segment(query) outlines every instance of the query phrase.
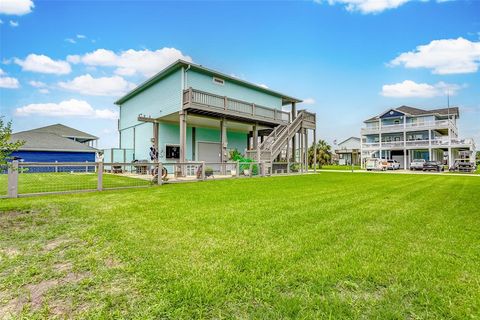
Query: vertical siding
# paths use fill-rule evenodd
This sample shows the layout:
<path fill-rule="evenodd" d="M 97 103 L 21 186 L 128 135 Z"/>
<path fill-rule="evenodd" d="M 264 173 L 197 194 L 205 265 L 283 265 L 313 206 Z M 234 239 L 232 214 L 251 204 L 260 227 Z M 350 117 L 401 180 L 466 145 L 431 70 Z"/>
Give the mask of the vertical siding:
<path fill-rule="evenodd" d="M 120 148 L 127 149 L 133 149 L 134 145 L 133 136 L 134 138 L 134 127 L 130 127 L 122 130 L 121 129 L 119 133 L 120 135 L 120 139 L 121 143 Z"/>
<path fill-rule="evenodd" d="M 213 82 L 213 76 L 195 71 L 190 69 L 187 73 L 187 88 L 190 87 L 200 90 L 205 91 L 223 96 L 226 96 L 252 103 L 268 107 L 281 109 L 282 105 L 282 98 L 265 93 L 261 91 L 245 87 L 225 79 L 225 85 L 220 85 Z"/>
<path fill-rule="evenodd" d="M 153 137 L 153 127 L 152 123 L 146 123 L 136 126 L 135 143 L 135 160 L 150 160 L 149 151 L 150 153 L 150 148 L 152 144 L 151 140 Z"/>
<path fill-rule="evenodd" d="M 179 111 L 181 106 L 182 96 L 181 70 L 178 70 L 167 76 L 155 84 L 143 91 L 121 105 L 120 120 L 120 130 L 139 124 L 137 118 L 139 114 L 143 114 L 147 116 L 158 117 L 164 116 Z"/>
<path fill-rule="evenodd" d="M 232 150 L 236 149 L 244 155 L 247 148 L 247 138 L 248 134 L 247 133 L 227 131 L 227 136 L 228 144 L 227 146 L 228 150 Z"/>

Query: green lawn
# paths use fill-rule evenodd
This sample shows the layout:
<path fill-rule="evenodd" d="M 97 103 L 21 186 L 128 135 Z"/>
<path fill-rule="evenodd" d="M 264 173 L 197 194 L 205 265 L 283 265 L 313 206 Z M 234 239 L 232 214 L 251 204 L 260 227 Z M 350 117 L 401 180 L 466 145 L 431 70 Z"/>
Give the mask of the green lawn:
<path fill-rule="evenodd" d="M 480 314 L 480 183 L 479 177 L 439 175 L 404 175 L 323 173 L 315 175 L 225 180 L 103 192 L 0 200 L 0 317 L 10 312 L 17 318 L 124 318 L 149 319 L 172 318 L 250 318 L 421 319 L 473 319 Z"/>
<path fill-rule="evenodd" d="M 67 173 L 63 172 L 57 173 L 31 173 L 19 174 L 19 193 L 23 194 L 32 193 L 61 191 L 84 190 L 93 190 L 97 189 L 98 176 L 94 173 Z M 117 175 L 111 174 L 103 174 L 103 184 L 104 188 L 109 188 L 133 186 L 142 186 L 149 185 L 150 181 L 141 179 Z M 5 174 L 0 174 L 0 195 L 6 195 L 7 191 L 8 176 Z"/>
<path fill-rule="evenodd" d="M 320 169 L 329 170 L 352 170 L 352 166 L 350 165 L 324 165 L 320 167 Z M 354 165 L 353 168 L 355 170 L 361 170 L 361 167 L 356 165 Z"/>

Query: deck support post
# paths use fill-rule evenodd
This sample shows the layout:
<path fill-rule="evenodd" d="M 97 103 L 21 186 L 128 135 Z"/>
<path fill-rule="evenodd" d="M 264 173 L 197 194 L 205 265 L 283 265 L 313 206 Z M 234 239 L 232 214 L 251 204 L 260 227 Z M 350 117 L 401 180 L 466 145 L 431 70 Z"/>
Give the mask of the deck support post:
<path fill-rule="evenodd" d="M 305 165 L 306 171 L 308 174 L 309 167 L 308 154 L 309 150 L 308 141 L 308 129 L 304 129 L 305 133 Z"/>
<path fill-rule="evenodd" d="M 220 121 L 221 143 L 221 154 L 220 159 L 222 164 L 221 167 L 221 172 L 224 176 L 226 172 L 226 168 L 224 164 L 228 159 L 227 150 L 227 146 L 228 142 L 227 137 L 227 132 L 226 119 L 224 118 Z"/>
<path fill-rule="evenodd" d="M 292 158 L 293 162 L 296 162 L 296 150 L 297 146 L 296 141 L 296 136 L 295 134 L 292 138 Z M 296 104 L 295 102 L 292 102 L 291 107 L 291 115 L 290 119 L 292 123 L 296 118 L 297 117 Z"/>
<path fill-rule="evenodd" d="M 301 129 L 298 134 L 299 136 L 299 154 L 300 170 L 303 175 L 304 172 L 304 162 L 303 141 L 304 143 L 303 134 L 303 130 Z"/>
<path fill-rule="evenodd" d="M 314 173 L 316 173 L 317 165 L 317 151 L 316 134 L 316 129 L 313 129 L 313 157 Z"/>
<path fill-rule="evenodd" d="M 448 168 L 451 168 L 453 165 L 452 149 L 450 146 L 448 149 Z"/>
<path fill-rule="evenodd" d="M 157 183 L 158 185 L 162 185 L 163 183 L 163 164 L 162 162 L 158 162 L 157 167 Z"/>
<path fill-rule="evenodd" d="M 186 161 L 186 146 L 187 124 L 187 111 L 182 109 L 179 113 L 180 117 L 179 121 L 180 133 L 180 161 L 181 175 L 184 176 L 184 165 L 183 165 Z"/>

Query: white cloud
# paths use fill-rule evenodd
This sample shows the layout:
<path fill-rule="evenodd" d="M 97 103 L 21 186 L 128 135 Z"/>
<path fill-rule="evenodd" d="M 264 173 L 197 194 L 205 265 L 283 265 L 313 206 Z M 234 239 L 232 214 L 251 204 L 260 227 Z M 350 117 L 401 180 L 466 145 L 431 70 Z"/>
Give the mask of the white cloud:
<path fill-rule="evenodd" d="M 86 36 L 81 34 L 77 34 L 76 37 L 79 39 L 85 39 L 86 37 Z"/>
<path fill-rule="evenodd" d="M 66 38 L 65 41 L 70 43 L 75 44 L 76 42 L 74 39 L 70 38 Z"/>
<path fill-rule="evenodd" d="M 311 98 L 305 98 L 307 99 L 303 99 L 303 103 L 308 105 L 312 105 L 315 104 L 316 100 L 315 102 L 315 99 Z"/>
<path fill-rule="evenodd" d="M 0 77 L 0 88 L 13 89 L 19 88 L 19 83 L 18 79 L 10 77 Z"/>
<path fill-rule="evenodd" d="M 118 76 L 94 78 L 89 74 L 79 76 L 68 82 L 59 82 L 59 87 L 72 91 L 87 95 L 104 96 L 120 96 L 133 89 L 135 85 Z"/>
<path fill-rule="evenodd" d="M 9 23 L 10 26 L 13 27 L 18 27 L 19 25 L 20 24 L 16 21 L 10 20 Z"/>
<path fill-rule="evenodd" d="M 47 86 L 44 82 L 32 80 L 32 81 L 27 82 L 32 86 L 38 88 L 43 88 Z"/>
<path fill-rule="evenodd" d="M 15 63 L 21 66 L 23 71 L 28 71 L 41 73 L 56 74 L 67 74 L 71 72 L 71 68 L 68 62 L 60 60 L 54 60 L 47 56 L 34 54 L 30 54 L 23 60 L 16 58 L 14 60 Z"/>
<path fill-rule="evenodd" d="M 35 115 L 39 116 L 60 117 L 83 117 L 109 119 L 114 119 L 118 118 L 118 112 L 108 109 L 95 109 L 87 102 L 82 100 L 70 99 L 71 100 L 66 100 L 59 103 L 50 103 L 30 104 L 16 109 L 15 114 L 19 116 L 31 116 Z"/>
<path fill-rule="evenodd" d="M 346 10 L 353 12 L 360 12 L 364 14 L 379 13 L 385 10 L 396 8 L 412 0 L 314 0 L 314 2 L 321 3 L 326 2 L 331 5 L 337 4 L 341 4 L 345 6 Z"/>
<path fill-rule="evenodd" d="M 51 92 L 47 89 L 43 88 L 41 89 L 39 89 L 38 92 L 43 94 L 47 94 Z"/>
<path fill-rule="evenodd" d="M 426 45 L 417 46 L 416 50 L 403 53 L 389 63 L 394 66 L 402 65 L 408 68 L 426 68 L 431 69 L 433 74 L 449 74 L 472 73 L 478 71 L 480 60 L 480 42 L 473 42 L 460 37 L 456 39 L 449 39 L 435 40 Z"/>
<path fill-rule="evenodd" d="M 6 77 L 7 73 L 1 69 L 0 70 L 0 88 L 12 89 L 16 89 L 20 87 L 20 85 L 18 79 L 11 77 Z"/>
<path fill-rule="evenodd" d="M 382 90 L 380 94 L 386 97 L 403 98 L 409 98 L 413 97 L 424 98 L 429 98 L 437 96 L 442 96 L 447 94 L 454 95 L 463 87 L 456 84 L 448 84 L 443 82 L 439 82 L 435 84 L 431 85 L 426 83 L 417 83 L 410 80 L 406 80 L 400 83 L 383 85 Z"/>
<path fill-rule="evenodd" d="M 34 7 L 34 4 L 32 0 L 1 0 L 0 3 L 0 14 L 13 15 L 22 15 L 30 13 Z"/>
<path fill-rule="evenodd" d="M 116 75 L 129 76 L 137 74 L 141 74 L 148 77 L 153 75 L 178 59 L 182 59 L 188 61 L 192 61 L 191 57 L 185 55 L 180 51 L 174 48 L 163 48 L 153 51 L 147 49 L 143 50 L 135 50 L 131 49 L 117 53 L 106 49 L 99 49 L 81 56 L 75 55 L 66 57 L 68 62 L 75 63 L 82 63 L 91 66 L 95 66 L 114 67 Z"/>

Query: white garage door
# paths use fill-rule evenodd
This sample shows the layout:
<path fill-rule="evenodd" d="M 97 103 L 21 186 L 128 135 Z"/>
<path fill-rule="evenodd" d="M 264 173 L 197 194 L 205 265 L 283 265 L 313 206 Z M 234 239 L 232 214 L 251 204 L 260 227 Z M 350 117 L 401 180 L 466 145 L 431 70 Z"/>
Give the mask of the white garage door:
<path fill-rule="evenodd" d="M 209 162 L 218 163 L 220 162 L 220 158 L 221 152 L 220 143 L 208 142 L 198 142 L 198 161 L 202 161 Z"/>

